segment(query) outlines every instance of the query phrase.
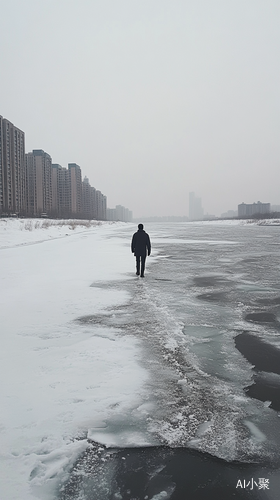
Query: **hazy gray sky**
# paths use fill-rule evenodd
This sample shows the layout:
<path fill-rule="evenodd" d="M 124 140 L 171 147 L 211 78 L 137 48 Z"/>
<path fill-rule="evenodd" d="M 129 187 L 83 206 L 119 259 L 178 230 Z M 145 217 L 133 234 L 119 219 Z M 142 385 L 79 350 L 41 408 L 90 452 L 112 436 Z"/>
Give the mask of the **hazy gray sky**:
<path fill-rule="evenodd" d="M 78 163 L 93 186 L 107 195 L 109 208 L 121 204 L 133 210 L 134 216 L 155 215 L 188 215 L 188 192 L 193 191 L 201 197 L 205 212 L 218 215 L 229 209 L 236 209 L 238 203 L 261 201 L 280 205 L 280 1 L 274 0 L 15 0 L 11 2 L 0 0 L 0 40 L 1 98 L 0 113 L 26 133 L 26 152 L 41 148 L 51 155 L 54 162 L 66 167 L 69 161 Z"/>

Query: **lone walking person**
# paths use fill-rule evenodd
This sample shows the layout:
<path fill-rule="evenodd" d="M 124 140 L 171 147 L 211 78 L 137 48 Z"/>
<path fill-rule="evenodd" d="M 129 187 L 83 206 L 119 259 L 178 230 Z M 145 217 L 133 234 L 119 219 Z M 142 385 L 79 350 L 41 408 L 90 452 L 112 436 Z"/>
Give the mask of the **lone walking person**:
<path fill-rule="evenodd" d="M 143 224 L 138 224 L 138 231 L 133 235 L 131 245 L 131 250 L 134 254 L 136 258 L 136 275 L 144 278 L 145 264 L 147 252 L 149 256 L 151 252 L 151 245 L 149 235 L 145 232 L 143 228 Z M 141 261 L 141 275 L 140 272 L 140 259 Z"/>

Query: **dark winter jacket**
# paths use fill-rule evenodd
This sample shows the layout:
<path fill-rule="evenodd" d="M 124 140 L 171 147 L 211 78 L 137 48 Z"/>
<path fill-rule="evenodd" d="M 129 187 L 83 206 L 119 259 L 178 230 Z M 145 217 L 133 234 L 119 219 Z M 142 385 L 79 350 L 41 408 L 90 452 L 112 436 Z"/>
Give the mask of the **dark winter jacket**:
<path fill-rule="evenodd" d="M 134 254 L 136 256 L 147 255 L 147 251 L 149 256 L 151 252 L 151 245 L 149 235 L 142 229 L 140 229 L 133 235 L 131 245 L 131 250 Z"/>

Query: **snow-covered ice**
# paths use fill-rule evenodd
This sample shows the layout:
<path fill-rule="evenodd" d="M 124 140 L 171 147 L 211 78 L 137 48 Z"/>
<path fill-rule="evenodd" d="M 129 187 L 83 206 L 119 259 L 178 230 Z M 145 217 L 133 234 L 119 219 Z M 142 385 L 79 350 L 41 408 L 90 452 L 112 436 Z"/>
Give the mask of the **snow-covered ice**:
<path fill-rule="evenodd" d="M 54 500 L 58 485 L 65 482 L 68 472 L 91 440 L 95 442 L 94 447 L 135 447 L 162 444 L 174 448 L 191 447 L 229 461 L 279 460 L 279 417 L 270 407 L 270 397 L 265 401 L 249 398 L 243 389 L 252 383 L 253 367 L 234 346 L 235 336 L 249 327 L 254 336 L 264 338 L 276 348 L 280 348 L 278 323 L 269 326 L 245 321 L 247 313 L 267 310 L 279 317 L 279 243 L 278 228 L 247 221 L 205 221 L 196 223 L 158 224 L 146 225 L 154 246 L 148 262 L 145 281 L 134 277 L 135 260 L 130 250 L 130 239 L 136 225 L 120 223 L 79 223 L 71 221 L 0 219 L 1 292 L 0 303 L 1 348 L 0 453 L 1 480 L 0 497 L 6 500 Z M 268 387 L 277 382 L 275 376 L 262 373 L 260 382 Z"/>

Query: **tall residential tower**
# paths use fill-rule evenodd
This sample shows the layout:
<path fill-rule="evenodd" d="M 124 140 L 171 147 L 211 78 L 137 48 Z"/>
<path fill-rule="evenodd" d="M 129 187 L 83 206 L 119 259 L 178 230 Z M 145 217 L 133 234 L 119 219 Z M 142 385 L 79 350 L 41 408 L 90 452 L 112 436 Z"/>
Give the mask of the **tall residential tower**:
<path fill-rule="evenodd" d="M 0 117 L 0 213 L 17 213 L 25 211 L 25 133 L 16 127 L 9 121 L 1 116 Z"/>
<path fill-rule="evenodd" d="M 52 160 L 49 154 L 42 150 L 34 150 L 31 152 L 26 154 L 26 184 L 27 214 L 31 216 L 40 216 L 44 214 L 50 215 L 52 208 Z"/>

